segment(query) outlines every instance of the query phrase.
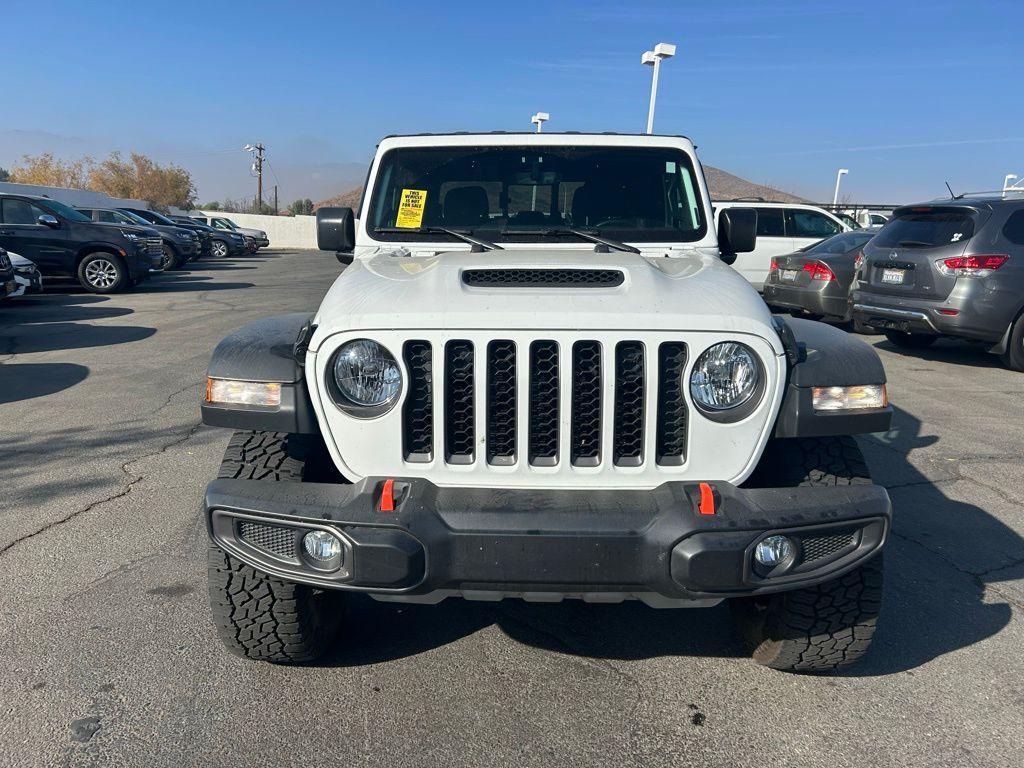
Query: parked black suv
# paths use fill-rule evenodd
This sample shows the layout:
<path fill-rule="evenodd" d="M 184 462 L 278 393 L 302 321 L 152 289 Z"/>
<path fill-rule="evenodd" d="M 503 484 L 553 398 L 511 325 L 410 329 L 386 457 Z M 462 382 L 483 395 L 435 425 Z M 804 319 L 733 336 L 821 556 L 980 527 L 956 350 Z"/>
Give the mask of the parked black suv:
<path fill-rule="evenodd" d="M 197 234 L 183 227 L 151 223 L 135 214 L 115 209 L 78 207 L 77 209 L 97 222 L 109 224 L 137 226 L 144 226 L 155 230 L 160 234 L 162 241 L 162 268 L 166 271 L 181 269 L 186 263 L 200 256 L 200 241 Z"/>
<path fill-rule="evenodd" d="M 943 335 L 983 342 L 1012 369 L 1024 372 L 1024 193 L 1008 192 L 935 201 L 896 209 L 892 218 L 862 250 L 851 295 L 854 319 L 884 331 L 889 341 L 903 348 L 924 348 Z"/>
<path fill-rule="evenodd" d="M 154 230 L 138 226 L 114 226 L 98 224 L 72 207 L 48 198 L 25 195 L 0 194 L 0 245 L 13 251 L 34 262 L 45 277 L 75 277 L 86 290 L 97 293 L 114 293 L 135 285 L 148 278 L 151 272 L 160 270 L 162 258 L 162 244 L 159 234 Z"/>
<path fill-rule="evenodd" d="M 213 228 L 186 216 L 172 216 L 171 218 L 178 226 L 195 226 L 210 236 L 210 255 L 220 258 L 240 255 L 250 252 L 244 236 L 233 231 Z"/>

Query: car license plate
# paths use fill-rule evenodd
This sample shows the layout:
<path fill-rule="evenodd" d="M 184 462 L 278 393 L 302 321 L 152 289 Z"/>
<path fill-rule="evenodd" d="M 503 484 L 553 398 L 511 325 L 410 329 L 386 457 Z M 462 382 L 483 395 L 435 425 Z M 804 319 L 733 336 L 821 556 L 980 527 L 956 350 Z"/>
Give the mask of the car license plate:
<path fill-rule="evenodd" d="M 887 268 L 883 269 L 881 278 L 883 283 L 892 284 L 902 284 L 904 281 L 905 270 L 902 269 Z"/>
<path fill-rule="evenodd" d="M 782 270 L 781 275 L 781 279 L 784 281 L 795 281 L 798 274 L 798 270 L 790 270 Z"/>

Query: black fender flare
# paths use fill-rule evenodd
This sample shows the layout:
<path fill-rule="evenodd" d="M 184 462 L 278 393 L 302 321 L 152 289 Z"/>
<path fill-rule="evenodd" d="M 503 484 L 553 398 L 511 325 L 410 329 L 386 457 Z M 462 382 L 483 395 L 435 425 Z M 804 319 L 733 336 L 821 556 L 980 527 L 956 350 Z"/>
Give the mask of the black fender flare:
<path fill-rule="evenodd" d="M 886 384 L 886 373 L 877 352 L 869 345 L 852 334 L 825 323 L 802 319 L 775 317 L 790 362 L 786 390 L 775 425 L 774 436 L 778 438 L 836 436 L 883 432 L 890 428 L 893 410 L 890 404 L 884 408 L 841 412 L 816 412 L 813 407 L 813 388 L 820 387 Z"/>
<path fill-rule="evenodd" d="M 281 383 L 281 401 L 278 407 L 243 406 L 208 403 L 204 394 L 201 404 L 202 420 L 206 425 L 243 430 L 273 431 L 295 434 L 319 434 L 319 427 L 305 381 L 304 356 L 313 329 L 311 313 L 296 313 L 265 318 L 249 323 L 222 340 L 214 350 L 208 369 L 208 378 L 260 382 Z"/>

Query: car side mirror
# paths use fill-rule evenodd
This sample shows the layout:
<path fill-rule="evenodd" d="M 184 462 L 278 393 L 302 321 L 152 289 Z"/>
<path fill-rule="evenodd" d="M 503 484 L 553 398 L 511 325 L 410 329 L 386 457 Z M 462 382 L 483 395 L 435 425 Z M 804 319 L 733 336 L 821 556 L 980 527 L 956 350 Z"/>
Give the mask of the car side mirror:
<path fill-rule="evenodd" d="M 722 259 L 725 263 L 730 264 L 735 263 L 737 253 L 752 252 L 756 247 L 757 211 L 751 208 L 730 208 L 722 210 L 719 216 L 718 231 L 719 247 Z"/>
<path fill-rule="evenodd" d="M 354 257 L 352 251 L 355 246 L 355 225 L 354 214 L 351 208 L 343 207 L 322 207 L 316 211 L 318 249 L 335 252 L 339 262 L 346 265 L 352 263 Z"/>
<path fill-rule="evenodd" d="M 60 228 L 60 222 L 56 217 L 50 214 L 42 214 L 37 219 L 37 224 L 45 226 L 54 229 Z"/>

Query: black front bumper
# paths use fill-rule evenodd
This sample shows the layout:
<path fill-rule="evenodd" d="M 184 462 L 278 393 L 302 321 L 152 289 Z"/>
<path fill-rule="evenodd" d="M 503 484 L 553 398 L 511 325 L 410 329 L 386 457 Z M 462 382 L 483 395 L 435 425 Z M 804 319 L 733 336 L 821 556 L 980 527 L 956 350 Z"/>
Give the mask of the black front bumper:
<path fill-rule="evenodd" d="M 812 585 L 840 576 L 876 553 L 886 540 L 891 518 L 891 505 L 886 490 L 878 485 L 775 489 L 744 489 L 723 483 L 712 483 L 715 514 L 701 514 L 701 491 L 698 483 L 668 482 L 653 490 L 575 491 L 442 488 L 423 480 L 395 480 L 395 511 L 381 512 L 382 477 L 347 485 L 219 479 L 208 485 L 205 503 L 209 533 L 219 546 L 257 569 L 295 582 L 402 597 L 456 594 L 490 600 L 512 595 L 540 598 L 654 595 L 674 600 L 700 600 L 766 593 Z M 317 571 L 302 556 L 301 537 L 311 529 L 326 529 L 340 536 L 345 545 L 344 566 L 335 572 Z M 758 573 L 751 554 L 759 541 L 774 532 L 790 536 L 798 553 L 790 568 L 770 574 Z"/>

